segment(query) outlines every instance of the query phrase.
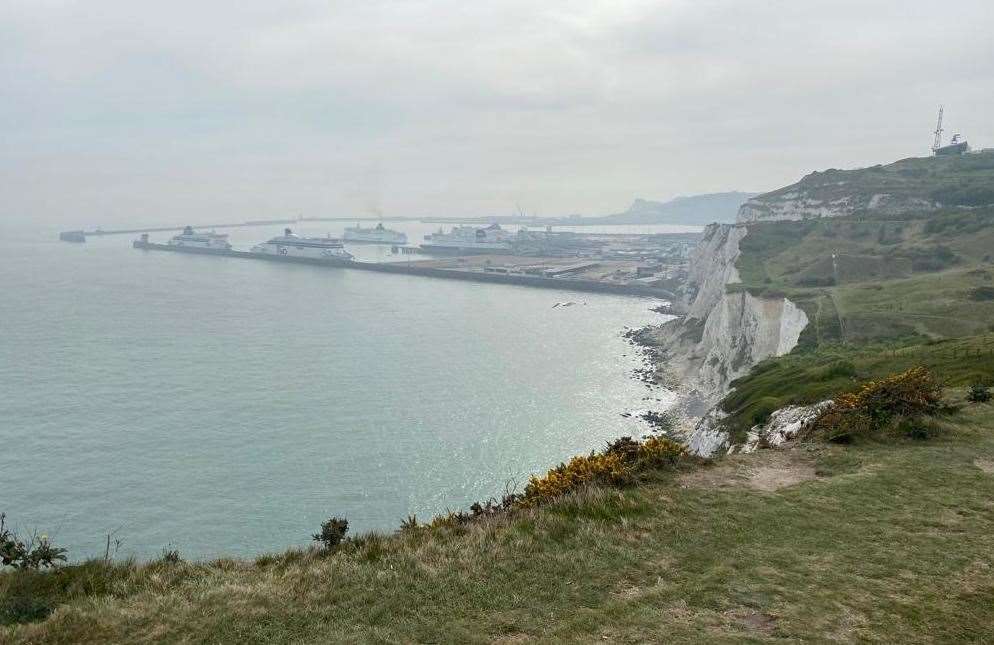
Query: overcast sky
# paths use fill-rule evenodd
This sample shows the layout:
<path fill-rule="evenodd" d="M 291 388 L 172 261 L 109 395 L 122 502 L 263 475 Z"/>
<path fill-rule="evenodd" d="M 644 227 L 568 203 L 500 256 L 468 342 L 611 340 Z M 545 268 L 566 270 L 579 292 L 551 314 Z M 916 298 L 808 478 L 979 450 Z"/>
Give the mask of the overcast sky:
<path fill-rule="evenodd" d="M 657 199 L 704 192 L 775 189 L 815 169 L 862 166 L 927 153 L 938 105 L 945 103 L 948 133 L 963 132 L 972 143 L 994 148 L 994 7 L 992 0 L 917 1 L 632 1 L 389 2 L 377 1 L 0 0 L 0 217 L 75 224 L 246 219 L 293 215 L 464 215 L 509 214 L 517 208 L 544 215 L 623 211 L 634 197 Z"/>

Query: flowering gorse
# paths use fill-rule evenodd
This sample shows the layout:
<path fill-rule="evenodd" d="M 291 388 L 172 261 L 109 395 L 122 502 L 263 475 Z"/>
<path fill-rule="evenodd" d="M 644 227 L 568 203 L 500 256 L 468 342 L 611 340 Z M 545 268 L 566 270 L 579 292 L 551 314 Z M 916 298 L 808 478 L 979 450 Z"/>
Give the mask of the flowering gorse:
<path fill-rule="evenodd" d="M 883 379 L 865 382 L 858 390 L 837 396 L 832 405 L 819 416 L 812 425 L 811 431 L 813 435 L 829 441 L 844 441 L 884 428 L 897 418 L 912 419 L 936 413 L 941 405 L 942 386 L 926 367 L 916 367 Z"/>

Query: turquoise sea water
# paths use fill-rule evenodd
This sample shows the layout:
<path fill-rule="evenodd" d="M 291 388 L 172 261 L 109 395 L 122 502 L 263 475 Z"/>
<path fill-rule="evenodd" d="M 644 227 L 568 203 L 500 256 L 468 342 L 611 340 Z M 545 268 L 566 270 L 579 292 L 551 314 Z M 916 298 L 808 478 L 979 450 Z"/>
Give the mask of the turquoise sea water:
<path fill-rule="evenodd" d="M 668 405 L 667 393 L 649 390 L 630 376 L 641 360 L 621 336 L 624 327 L 662 321 L 652 300 L 132 250 L 130 236 L 94 238 L 80 245 L 57 242 L 54 230 L 28 231 L 18 227 L 0 237 L 0 509 L 19 530 L 44 530 L 76 558 L 101 553 L 108 532 L 122 541 L 119 555 L 156 556 L 167 545 L 189 558 L 252 554 L 306 544 L 323 519 L 333 514 L 347 516 L 354 530 L 393 529 L 410 513 L 423 518 L 490 497 L 569 456 L 599 447 L 610 438 L 647 430 L 621 412 Z M 245 247 L 276 234 L 281 227 L 233 229 L 232 242 Z M 340 233 L 342 224 L 312 224 L 303 233 Z M 366 259 L 388 254 L 384 247 L 363 247 L 356 252 Z M 436 226 L 404 224 L 414 241 Z M 559 301 L 576 301 L 577 306 L 552 308 Z"/>

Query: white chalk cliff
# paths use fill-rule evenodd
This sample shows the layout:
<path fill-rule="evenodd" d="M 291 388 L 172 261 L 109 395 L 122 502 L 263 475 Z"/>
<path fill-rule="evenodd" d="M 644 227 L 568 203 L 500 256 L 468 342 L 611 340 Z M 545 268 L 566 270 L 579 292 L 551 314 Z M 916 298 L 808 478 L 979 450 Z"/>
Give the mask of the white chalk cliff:
<path fill-rule="evenodd" d="M 716 406 L 729 391 L 733 380 L 747 374 L 759 361 L 788 353 L 795 347 L 809 320 L 803 311 L 787 298 L 754 295 L 735 285 L 741 281 L 736 267 L 741 243 L 751 229 L 769 222 L 852 216 L 862 213 L 889 214 L 926 211 L 946 207 L 969 207 L 979 205 L 977 195 L 984 195 L 991 178 L 991 157 L 966 155 L 945 157 L 908 158 L 890 164 L 850 170 L 832 169 L 811 173 L 794 184 L 749 199 L 739 209 L 736 224 L 710 224 L 690 261 L 686 299 L 674 304 L 674 310 L 686 312 L 683 317 L 663 325 L 654 334 L 676 382 L 683 388 L 687 417 L 700 419 L 686 440 L 691 451 L 705 457 L 742 447 L 732 446 L 722 424 L 723 411 Z M 765 432 L 763 443 L 771 445 L 808 421 L 816 409 L 783 409 L 772 416 L 777 427 Z"/>
<path fill-rule="evenodd" d="M 745 202 L 738 212 L 737 222 L 746 223 L 848 216 L 861 212 L 884 214 L 897 214 L 909 211 L 928 211 L 942 206 L 932 197 L 935 186 L 927 179 L 938 164 L 956 164 L 956 159 L 949 161 L 911 158 L 885 166 L 848 170 L 832 169 L 811 173 L 792 185 L 754 197 Z"/>
<path fill-rule="evenodd" d="M 661 327 L 657 337 L 664 350 L 668 367 L 682 386 L 687 414 L 702 419 L 687 439 L 691 452 L 708 457 L 728 448 L 728 438 L 720 427 L 720 410 L 713 409 L 727 393 L 733 380 L 746 374 L 754 365 L 767 358 L 788 353 L 796 346 L 799 336 L 809 321 L 806 314 L 792 302 L 782 297 L 757 297 L 745 291 L 729 291 L 728 286 L 740 282 L 735 265 L 740 253 L 739 243 L 748 233 L 747 225 L 713 225 L 707 226 L 702 240 L 691 259 L 688 281 L 691 295 L 686 304 L 686 315 Z"/>

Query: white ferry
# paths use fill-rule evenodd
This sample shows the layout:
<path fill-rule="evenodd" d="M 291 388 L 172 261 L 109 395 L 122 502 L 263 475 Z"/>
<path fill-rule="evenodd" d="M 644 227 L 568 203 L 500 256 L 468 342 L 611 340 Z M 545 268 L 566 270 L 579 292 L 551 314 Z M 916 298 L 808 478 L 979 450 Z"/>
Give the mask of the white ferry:
<path fill-rule="evenodd" d="M 472 226 L 456 226 L 447 234 L 440 228 L 437 233 L 425 236 L 425 242 L 420 245 L 422 249 L 430 253 L 451 253 L 462 254 L 503 253 L 511 250 L 511 241 L 514 237 L 496 223 L 484 228 L 480 228 Z"/>
<path fill-rule="evenodd" d="M 341 240 L 329 237 L 323 238 L 302 238 L 293 233 L 290 228 L 286 228 L 283 236 L 275 237 L 252 248 L 252 253 L 298 258 L 352 260 L 353 256 L 346 251 Z"/>
<path fill-rule="evenodd" d="M 358 224 L 354 227 L 346 227 L 344 234 L 344 242 L 367 243 L 373 243 L 399 245 L 407 244 L 407 237 L 404 233 L 389 229 L 384 228 L 383 224 L 379 223 L 374 228 L 363 228 Z"/>
<path fill-rule="evenodd" d="M 228 234 L 218 234 L 214 232 L 202 233 L 196 233 L 192 227 L 188 226 L 184 228 L 182 233 L 173 237 L 169 242 L 169 246 L 187 247 L 211 249 L 224 250 L 230 250 L 231 246 L 228 242 Z"/>

